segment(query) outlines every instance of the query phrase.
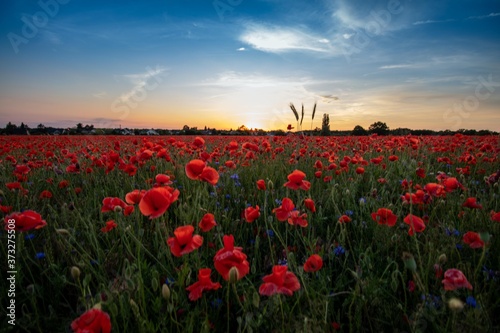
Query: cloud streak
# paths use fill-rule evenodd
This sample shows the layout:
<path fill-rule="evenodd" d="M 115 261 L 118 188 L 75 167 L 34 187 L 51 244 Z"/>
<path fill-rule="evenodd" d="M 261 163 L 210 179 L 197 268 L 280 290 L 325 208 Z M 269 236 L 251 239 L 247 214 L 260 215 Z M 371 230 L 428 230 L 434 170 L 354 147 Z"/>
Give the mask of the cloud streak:
<path fill-rule="evenodd" d="M 326 54 L 336 51 L 328 38 L 308 31 L 304 29 L 256 24 L 248 24 L 239 38 L 241 41 L 260 51 L 272 53 L 299 52 L 310 52 Z"/>
<path fill-rule="evenodd" d="M 130 90 L 120 95 L 119 99 L 123 102 L 127 102 L 136 94 L 147 88 L 148 82 L 151 79 L 155 79 L 159 80 L 159 76 L 163 74 L 168 69 L 159 65 L 155 69 L 147 68 L 145 72 L 137 74 L 131 74 L 121 75 L 121 77 L 131 82 L 133 86 Z"/>

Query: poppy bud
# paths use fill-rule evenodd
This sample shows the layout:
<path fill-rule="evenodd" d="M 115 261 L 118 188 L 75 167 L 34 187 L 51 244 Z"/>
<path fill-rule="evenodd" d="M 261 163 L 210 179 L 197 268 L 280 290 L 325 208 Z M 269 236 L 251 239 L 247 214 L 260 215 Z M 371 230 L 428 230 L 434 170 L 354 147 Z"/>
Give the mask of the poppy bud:
<path fill-rule="evenodd" d="M 482 241 L 486 243 L 490 241 L 492 235 L 487 232 L 479 232 L 480 237 Z"/>
<path fill-rule="evenodd" d="M 121 213 L 123 209 L 122 208 L 121 206 L 115 206 L 113 210 L 114 210 L 115 213 Z"/>
<path fill-rule="evenodd" d="M 140 311 L 138 306 L 136 302 L 132 299 L 131 300 L 130 298 L 129 303 L 134 314 L 137 318 L 140 316 Z"/>
<path fill-rule="evenodd" d="M 26 289 L 30 294 L 34 294 L 34 286 L 35 285 L 31 284 L 27 286 Z"/>
<path fill-rule="evenodd" d="M 438 261 L 441 265 L 442 264 L 446 263 L 447 259 L 447 258 L 446 254 L 441 254 L 438 259 Z"/>
<path fill-rule="evenodd" d="M 464 302 L 457 298 L 452 298 L 448 301 L 448 305 L 450 309 L 457 312 L 461 311 L 464 307 Z"/>
<path fill-rule="evenodd" d="M 100 301 L 99 303 L 96 303 L 93 307 L 93 309 L 102 310 L 102 306 Z"/>
<path fill-rule="evenodd" d="M 345 192 L 346 195 L 349 195 L 350 193 L 349 189 L 346 189 Z"/>
<path fill-rule="evenodd" d="M 70 235 L 70 232 L 66 229 L 56 229 L 56 232 L 61 235 Z"/>
<path fill-rule="evenodd" d="M 72 266 L 74 267 L 71 267 L 70 271 L 71 275 L 74 280 L 79 280 L 81 272 L 79 268 L 76 266 Z"/>
<path fill-rule="evenodd" d="M 171 294 L 169 286 L 167 284 L 163 284 L 161 292 L 162 296 L 165 300 L 167 300 L 169 299 Z"/>
<path fill-rule="evenodd" d="M 0 196 L 4 196 L 4 193 L 1 189 L 0 192 Z"/>
<path fill-rule="evenodd" d="M 235 283 L 239 278 L 239 274 L 237 269 L 234 265 L 229 271 L 229 277 L 228 282 L 231 283 Z"/>
<path fill-rule="evenodd" d="M 271 191 L 274 187 L 274 182 L 273 184 L 272 180 L 268 180 L 267 188 L 268 187 Z"/>
<path fill-rule="evenodd" d="M 404 251 L 402 257 L 405 267 L 406 268 L 412 272 L 415 273 L 417 268 L 416 263 L 414 257 L 411 253 L 405 252 Z"/>

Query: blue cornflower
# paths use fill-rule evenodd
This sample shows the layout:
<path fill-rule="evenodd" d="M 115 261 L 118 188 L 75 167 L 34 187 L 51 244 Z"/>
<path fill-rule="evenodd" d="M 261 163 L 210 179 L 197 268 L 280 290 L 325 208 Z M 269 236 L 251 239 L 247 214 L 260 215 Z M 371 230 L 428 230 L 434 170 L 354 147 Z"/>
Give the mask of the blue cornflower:
<path fill-rule="evenodd" d="M 353 211 L 351 210 L 346 210 L 345 213 L 345 215 L 350 216 L 352 216 L 353 215 Z"/>
<path fill-rule="evenodd" d="M 339 256 L 345 253 L 345 248 L 344 248 L 340 245 L 338 245 L 334 250 L 334 254 L 337 256 Z"/>
<path fill-rule="evenodd" d="M 175 282 L 175 280 L 173 278 L 167 277 L 164 282 L 167 286 L 170 286 L 174 284 Z"/>
<path fill-rule="evenodd" d="M 472 307 L 472 308 L 476 308 L 477 304 L 477 303 L 474 297 L 472 296 L 468 296 L 466 299 L 466 304 Z"/>
<path fill-rule="evenodd" d="M 31 233 L 29 235 L 28 233 L 25 237 L 26 240 L 33 240 L 31 239 L 35 238 L 35 234 Z"/>
<path fill-rule="evenodd" d="M 283 266 L 287 266 L 288 263 L 286 258 L 282 258 L 284 259 L 279 259 L 278 261 L 278 265 Z"/>
<path fill-rule="evenodd" d="M 272 230 L 267 230 L 267 234 L 270 238 L 274 237 L 274 231 Z"/>
<path fill-rule="evenodd" d="M 282 205 L 282 201 L 278 199 L 275 199 L 275 203 L 280 206 Z"/>
<path fill-rule="evenodd" d="M 37 254 L 36 252 L 35 258 L 38 259 L 44 259 L 46 256 L 44 252 L 38 252 Z"/>
<path fill-rule="evenodd" d="M 210 302 L 212 303 L 210 303 L 212 307 L 218 309 L 222 304 L 223 303 L 221 299 L 217 298 L 214 300 Z"/>

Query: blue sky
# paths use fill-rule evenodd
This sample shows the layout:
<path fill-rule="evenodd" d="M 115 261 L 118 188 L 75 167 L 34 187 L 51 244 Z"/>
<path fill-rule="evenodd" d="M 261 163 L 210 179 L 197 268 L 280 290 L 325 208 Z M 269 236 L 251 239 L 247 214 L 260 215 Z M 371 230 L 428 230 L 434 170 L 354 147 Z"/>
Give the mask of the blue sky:
<path fill-rule="evenodd" d="M 157 1 L 89 1 L 65 0 L 14 1 L 1 2 L 0 85 L 0 127 L 9 121 L 19 124 L 23 122 L 33 127 L 40 123 L 50 126 L 74 126 L 79 122 L 100 127 L 180 128 L 184 125 L 201 127 L 236 128 L 241 125 L 267 129 L 283 128 L 296 122 L 288 105 L 304 103 L 306 112 L 303 128 L 321 126 L 321 115 L 328 112 L 332 129 L 348 130 L 359 124 L 366 128 L 375 121 L 385 121 L 390 128 L 402 127 L 456 130 L 462 128 L 500 130 L 500 1 L 279 1 L 275 0 Z M 311 124 L 310 114 L 315 101 L 318 105 L 315 122 Z"/>

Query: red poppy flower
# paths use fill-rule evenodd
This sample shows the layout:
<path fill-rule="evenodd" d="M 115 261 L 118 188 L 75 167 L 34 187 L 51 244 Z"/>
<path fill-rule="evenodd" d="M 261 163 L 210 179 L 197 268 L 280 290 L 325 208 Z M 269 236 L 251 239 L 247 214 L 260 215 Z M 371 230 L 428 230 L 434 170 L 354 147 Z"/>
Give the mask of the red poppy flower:
<path fill-rule="evenodd" d="M 211 272 L 211 268 L 203 268 L 198 270 L 198 281 L 197 281 L 186 288 L 186 290 L 190 292 L 188 297 L 191 301 L 195 301 L 201 298 L 203 291 L 210 290 L 216 290 L 220 288 L 221 284 L 217 282 L 216 283 L 212 282 L 210 276 Z"/>
<path fill-rule="evenodd" d="M 244 211 L 244 217 L 246 221 L 246 222 L 251 223 L 257 219 L 260 215 L 260 208 L 257 204 L 255 207 L 255 208 L 251 206 L 246 208 Z"/>
<path fill-rule="evenodd" d="M 264 276 L 263 279 L 264 283 L 259 287 L 259 294 L 266 296 L 271 296 L 275 294 L 283 294 L 288 296 L 292 296 L 295 291 L 299 290 L 301 286 L 297 277 L 293 273 L 288 271 L 288 267 L 276 265 L 277 266 L 273 266 L 272 274 Z"/>
<path fill-rule="evenodd" d="M 71 324 L 71 329 L 76 333 L 111 333 L 111 323 L 109 315 L 105 312 L 98 309 L 92 308 L 84 313 L 78 318 L 74 320 Z"/>
<path fill-rule="evenodd" d="M 112 230 L 117 227 L 117 223 L 113 220 L 111 220 L 106 222 L 106 226 L 105 226 L 100 230 L 104 233 L 106 233 Z"/>
<path fill-rule="evenodd" d="M 404 219 L 404 223 L 408 224 L 410 227 L 408 234 L 412 237 L 416 231 L 418 233 L 421 232 L 425 229 L 425 225 L 424 221 L 420 218 L 414 215 L 410 214 L 408 214 Z"/>
<path fill-rule="evenodd" d="M 12 210 L 12 206 L 6 206 L 0 205 L 0 211 L 5 214 L 7 214 L 11 212 Z"/>
<path fill-rule="evenodd" d="M 417 168 L 416 173 L 416 175 L 420 178 L 425 178 L 426 174 L 425 173 L 425 169 L 421 168 Z"/>
<path fill-rule="evenodd" d="M 107 197 L 103 199 L 102 203 L 103 205 L 101 209 L 101 212 L 107 212 L 116 211 L 116 207 L 119 207 L 123 209 L 127 207 L 128 206 L 124 201 L 119 198 L 115 197 Z"/>
<path fill-rule="evenodd" d="M 41 192 L 39 196 L 40 199 L 49 199 L 53 197 L 51 196 L 53 196 L 51 192 L 47 190 L 45 190 Z"/>
<path fill-rule="evenodd" d="M 203 138 L 199 137 L 195 137 L 194 142 L 193 140 L 193 145 L 198 148 L 202 147 L 205 143 L 205 140 Z"/>
<path fill-rule="evenodd" d="M 139 208 L 142 214 L 149 217 L 151 219 L 156 218 L 164 214 L 171 204 L 177 200 L 179 195 L 179 191 L 177 189 L 175 190 L 169 187 L 158 187 L 147 191 L 144 195 L 139 203 Z"/>
<path fill-rule="evenodd" d="M 454 269 L 448 269 L 444 274 L 444 278 L 442 281 L 445 290 L 449 290 L 450 291 L 455 290 L 461 288 L 466 288 L 472 290 L 473 288 L 471 284 L 468 281 L 464 274 L 460 270 L 456 269 L 452 268 Z"/>
<path fill-rule="evenodd" d="M 10 183 L 5 183 L 6 186 L 9 190 L 20 189 L 20 190 L 23 189 L 22 186 L 20 182 L 8 182 Z"/>
<path fill-rule="evenodd" d="M 218 181 L 219 177 L 219 176 L 218 172 L 214 169 L 210 167 L 205 167 L 202 173 L 199 177 L 199 179 L 206 182 L 211 184 L 212 185 L 216 185 Z"/>
<path fill-rule="evenodd" d="M 319 255 L 315 254 L 313 254 L 307 259 L 304 265 L 304 271 L 307 272 L 315 272 L 321 269 L 323 265 L 323 261 L 321 257 Z"/>
<path fill-rule="evenodd" d="M 430 195 L 436 197 L 446 196 L 444 195 L 446 194 L 444 186 L 436 183 L 429 183 L 424 186 L 424 190 Z"/>
<path fill-rule="evenodd" d="M 308 215 L 304 213 L 302 214 L 297 210 L 293 210 L 295 211 L 290 212 L 288 219 L 288 223 L 291 225 L 298 225 L 302 227 L 307 227 L 308 225 L 308 221 L 306 220 L 307 216 Z"/>
<path fill-rule="evenodd" d="M 191 179 L 196 180 L 200 180 L 205 181 L 213 185 L 217 184 L 219 177 L 219 175 L 216 170 L 210 167 L 207 167 L 204 161 L 198 159 L 194 159 L 186 164 L 185 169 L 186 175 Z"/>
<path fill-rule="evenodd" d="M 393 162 L 398 160 L 400 158 L 396 157 L 398 156 L 392 155 L 388 157 L 389 161 Z"/>
<path fill-rule="evenodd" d="M 490 217 L 492 221 L 500 222 L 500 212 L 494 212 L 493 209 L 490 213 Z"/>
<path fill-rule="evenodd" d="M 167 243 L 169 246 L 172 254 L 177 257 L 181 257 L 182 255 L 187 254 L 193 251 L 201 246 L 203 242 L 203 237 L 195 234 L 193 237 L 194 227 L 190 225 L 187 225 L 176 228 L 174 232 L 174 237 L 168 238 Z"/>
<path fill-rule="evenodd" d="M 125 199 L 126 203 L 131 204 L 129 205 L 134 205 L 139 203 L 146 192 L 146 190 L 140 190 L 136 189 L 126 194 Z"/>
<path fill-rule="evenodd" d="M 306 198 L 304 201 L 305 207 L 310 211 L 313 213 L 316 212 L 316 209 L 314 200 L 310 199 L 311 198 Z"/>
<path fill-rule="evenodd" d="M 231 160 L 229 160 L 225 162 L 224 165 L 228 168 L 234 169 L 238 166 Z"/>
<path fill-rule="evenodd" d="M 342 224 L 345 223 L 351 222 L 352 220 L 349 216 L 345 215 L 342 215 L 338 220 L 338 222 Z"/>
<path fill-rule="evenodd" d="M 58 187 L 62 189 L 63 188 L 65 188 L 69 186 L 69 181 L 67 180 L 63 180 L 59 182 Z"/>
<path fill-rule="evenodd" d="M 15 222 L 14 226 L 14 230 L 21 232 L 28 231 L 34 229 L 39 229 L 44 227 L 47 225 L 46 221 L 42 219 L 41 215 L 34 211 L 30 210 L 26 210 L 23 212 L 16 212 L 9 215 L 4 218 L 5 230 L 10 230 L 10 226 L 12 226 L 11 221 L 14 220 Z"/>
<path fill-rule="evenodd" d="M 214 215 L 210 213 L 206 213 L 202 218 L 198 225 L 200 229 L 204 232 L 206 232 L 210 231 L 213 227 L 217 225 L 216 221 L 215 220 Z"/>
<path fill-rule="evenodd" d="M 471 248 L 475 249 L 484 247 L 485 243 L 484 242 L 481 238 L 479 234 L 479 233 L 469 231 L 463 235 L 463 241 L 464 243 L 469 245 Z"/>
<path fill-rule="evenodd" d="M 216 269 L 223 278 L 224 280 L 229 281 L 229 272 L 232 267 L 235 267 L 237 271 L 237 280 L 242 279 L 249 271 L 249 264 L 247 260 L 246 261 L 247 256 L 242 252 L 242 247 L 234 247 L 234 239 L 233 235 L 224 235 L 223 239 L 224 247 L 218 251 L 214 257 L 214 265 Z"/>
<path fill-rule="evenodd" d="M 481 209 L 483 208 L 482 205 L 477 203 L 477 199 L 474 197 L 470 197 L 466 199 L 466 201 L 461 205 L 464 207 L 470 208 L 473 209 Z"/>
<path fill-rule="evenodd" d="M 258 189 L 261 190 L 266 190 L 266 185 L 264 180 L 262 179 L 261 179 L 256 182 L 257 186 Z"/>
<path fill-rule="evenodd" d="M 291 124 L 288 124 L 287 129 L 288 131 L 289 129 L 289 131 L 293 129 L 294 127 L 293 128 Z"/>
<path fill-rule="evenodd" d="M 363 167 L 360 167 L 356 168 L 355 172 L 358 174 L 362 174 L 366 171 L 365 170 Z"/>
<path fill-rule="evenodd" d="M 155 178 L 156 183 L 158 183 L 160 185 L 168 185 L 172 184 L 172 181 L 171 181 L 169 176 L 164 174 L 157 174 Z"/>
<path fill-rule="evenodd" d="M 437 278 L 441 278 L 443 274 L 443 270 L 441 265 L 439 264 L 435 264 L 434 263 L 433 268 L 435 272 L 435 277 Z"/>
<path fill-rule="evenodd" d="M 384 225 L 390 226 L 391 227 L 395 225 L 397 220 L 397 216 L 389 209 L 385 208 L 379 208 L 376 213 L 371 213 L 371 216 L 373 220 L 379 224 Z"/>
<path fill-rule="evenodd" d="M 449 177 L 445 179 L 440 183 L 445 187 L 446 192 L 451 192 L 458 188 L 459 188 L 463 190 L 466 188 L 454 177 Z"/>
<path fill-rule="evenodd" d="M 288 182 L 285 183 L 284 186 L 289 188 L 293 190 L 301 189 L 304 190 L 309 190 L 310 186 L 311 186 L 310 182 L 303 180 L 307 176 L 302 171 L 298 170 L 294 170 L 292 173 L 287 176 Z"/>
<path fill-rule="evenodd" d="M 193 180 L 197 180 L 203 171 L 203 170 L 206 166 L 205 162 L 201 160 L 197 159 L 193 159 L 195 160 L 191 160 L 185 167 L 185 170 L 187 177 Z"/>
<path fill-rule="evenodd" d="M 282 204 L 280 207 L 273 209 L 273 211 L 272 212 L 276 214 L 276 218 L 280 221 L 286 221 L 288 218 L 291 211 L 295 208 L 294 204 L 292 200 L 286 197 L 282 199 Z"/>
<path fill-rule="evenodd" d="M 23 175 L 24 175 L 28 174 L 31 169 L 28 166 L 24 165 L 16 165 L 14 172 L 14 174 Z"/>
<path fill-rule="evenodd" d="M 408 291 L 410 292 L 414 292 L 416 286 L 415 285 L 414 281 L 412 280 L 411 279 L 408 283 Z"/>

